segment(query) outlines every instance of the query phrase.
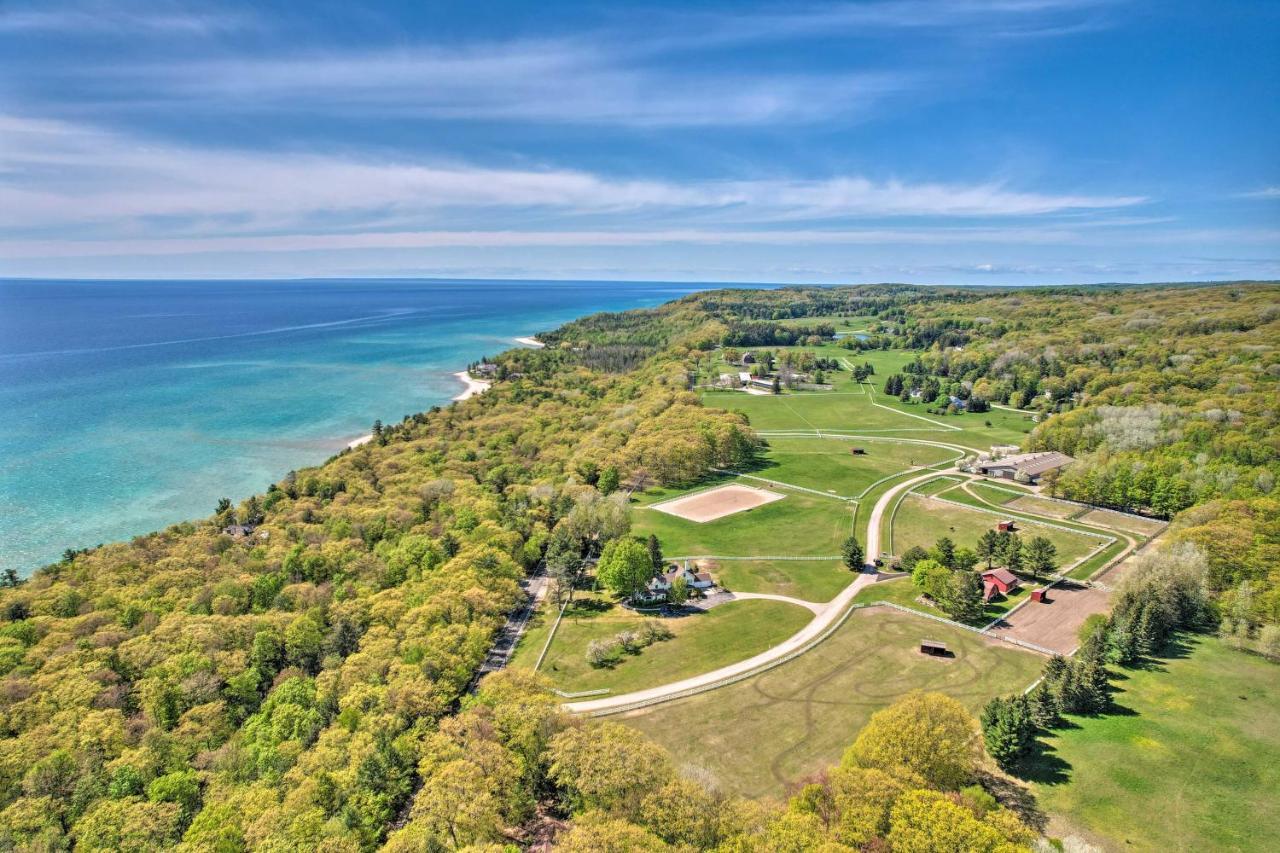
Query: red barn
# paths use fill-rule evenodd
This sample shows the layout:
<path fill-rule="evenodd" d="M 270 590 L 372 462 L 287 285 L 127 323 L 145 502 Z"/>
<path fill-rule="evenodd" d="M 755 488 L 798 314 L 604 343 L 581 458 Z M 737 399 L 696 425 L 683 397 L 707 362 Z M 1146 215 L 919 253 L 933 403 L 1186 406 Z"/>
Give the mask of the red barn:
<path fill-rule="evenodd" d="M 1019 584 L 1018 578 L 1006 569 L 1000 568 L 983 572 L 981 576 L 984 587 L 984 600 L 989 600 L 997 594 L 1004 595 L 1018 588 Z"/>
<path fill-rule="evenodd" d="M 997 532 L 1011 532 L 1015 530 L 1015 524 L 1013 520 L 1007 520 L 997 523 Z"/>

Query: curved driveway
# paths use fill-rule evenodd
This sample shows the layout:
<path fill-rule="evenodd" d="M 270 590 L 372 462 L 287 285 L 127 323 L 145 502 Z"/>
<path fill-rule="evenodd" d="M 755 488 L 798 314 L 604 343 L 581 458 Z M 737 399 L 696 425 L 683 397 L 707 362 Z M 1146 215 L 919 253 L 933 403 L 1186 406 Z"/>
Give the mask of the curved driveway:
<path fill-rule="evenodd" d="M 673 697 L 686 691 L 717 686 L 721 682 L 764 668 L 790 654 L 802 650 L 839 619 L 859 592 L 876 580 L 876 573 L 864 570 L 858 577 L 831 601 L 802 629 L 791 637 L 766 651 L 745 660 L 696 676 L 645 690 L 587 701 L 568 703 L 564 706 L 570 712 L 584 714 L 618 711 L 634 705 L 649 704 Z M 938 477 L 940 472 L 932 470 L 894 486 L 879 498 L 870 515 L 866 539 L 866 553 L 873 558 L 881 552 L 880 526 L 885 512 L 899 494 L 925 481 Z"/>

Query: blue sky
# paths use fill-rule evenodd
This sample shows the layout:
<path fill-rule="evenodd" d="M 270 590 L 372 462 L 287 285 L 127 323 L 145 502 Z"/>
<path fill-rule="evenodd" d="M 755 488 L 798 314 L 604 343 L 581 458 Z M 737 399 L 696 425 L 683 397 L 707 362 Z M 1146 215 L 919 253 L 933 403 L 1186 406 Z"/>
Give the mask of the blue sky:
<path fill-rule="evenodd" d="M 838 3 L 483 3 L 215 2 L 3 0 L 0 4 L 0 275 L 58 277 L 456 276 L 743 281 L 1022 283 L 1280 278 L 1280 3 L 1158 0 L 884 0 Z"/>

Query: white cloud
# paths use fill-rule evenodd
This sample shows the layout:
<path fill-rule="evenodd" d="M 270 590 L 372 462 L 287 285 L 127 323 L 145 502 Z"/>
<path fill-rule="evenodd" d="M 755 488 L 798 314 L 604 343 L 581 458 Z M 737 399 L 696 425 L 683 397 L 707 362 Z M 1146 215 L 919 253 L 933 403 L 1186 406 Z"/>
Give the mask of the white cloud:
<path fill-rule="evenodd" d="M 67 35 L 113 33 L 163 36 L 186 35 L 202 36 L 241 30 L 255 20 L 248 14 L 223 10 L 212 12 L 184 4 L 155 0 L 144 5 L 123 0 L 83 0 L 83 2 L 55 5 L 50 2 L 22 6 L 14 5 L 0 11 L 0 33 L 57 33 Z"/>
<path fill-rule="evenodd" d="M 204 149 L 161 144 L 69 123 L 0 117 L 0 133 L 7 141 L 0 155 L 0 226 L 12 229 L 109 227 L 115 235 L 180 228 L 229 233 L 308 228 L 324 221 L 328 230 L 366 229 L 396 222 L 434 228 L 470 215 L 488 227 L 527 220 L 532 209 L 540 216 L 589 217 L 615 225 L 640 216 L 686 217 L 723 224 L 900 217 L 1020 217 L 1067 211 L 1121 208 L 1144 202 L 1143 197 L 1037 193 L 1014 190 L 997 183 L 959 185 L 873 181 L 861 176 L 838 176 L 815 181 L 780 178 L 675 182 L 670 180 L 619 178 L 562 168 L 498 168 L 471 164 Z"/>
<path fill-rule="evenodd" d="M 1242 198 L 1250 198 L 1271 199 L 1280 198 L 1280 186 L 1269 186 L 1258 190 L 1238 194 Z"/>

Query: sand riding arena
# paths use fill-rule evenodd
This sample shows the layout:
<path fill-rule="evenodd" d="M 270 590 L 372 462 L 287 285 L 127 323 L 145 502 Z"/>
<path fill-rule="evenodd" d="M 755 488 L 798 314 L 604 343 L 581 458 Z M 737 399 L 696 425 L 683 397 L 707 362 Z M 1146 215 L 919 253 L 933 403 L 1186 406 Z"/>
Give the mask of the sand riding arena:
<path fill-rule="evenodd" d="M 752 509 L 785 498 L 783 494 L 739 484 L 730 484 L 655 504 L 650 508 L 693 522 L 708 522 L 743 511 Z"/>

